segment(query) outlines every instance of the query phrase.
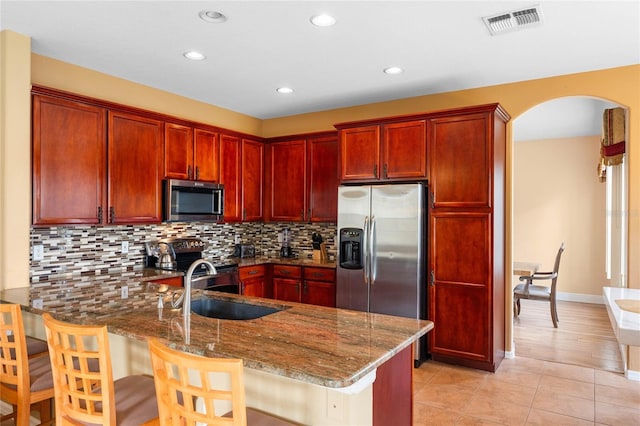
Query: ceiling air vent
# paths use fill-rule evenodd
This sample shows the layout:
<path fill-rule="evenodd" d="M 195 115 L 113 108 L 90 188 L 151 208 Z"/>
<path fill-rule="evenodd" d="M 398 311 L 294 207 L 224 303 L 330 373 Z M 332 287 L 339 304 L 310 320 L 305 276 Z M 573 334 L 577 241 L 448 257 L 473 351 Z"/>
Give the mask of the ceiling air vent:
<path fill-rule="evenodd" d="M 491 35 L 495 35 L 538 25 L 542 23 L 542 14 L 539 5 L 538 5 L 515 11 L 500 13 L 500 14 L 487 17 L 482 17 Z"/>

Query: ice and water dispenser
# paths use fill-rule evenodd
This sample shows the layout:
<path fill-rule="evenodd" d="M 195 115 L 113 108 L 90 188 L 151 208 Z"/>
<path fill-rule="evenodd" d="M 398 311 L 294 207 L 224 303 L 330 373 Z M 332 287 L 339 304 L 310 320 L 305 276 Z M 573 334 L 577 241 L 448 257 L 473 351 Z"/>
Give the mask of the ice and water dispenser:
<path fill-rule="evenodd" d="M 363 239 L 364 233 L 363 229 L 357 228 L 342 228 L 340 231 L 340 251 L 339 266 L 346 269 L 363 269 L 363 255 L 362 251 L 363 247 Z"/>

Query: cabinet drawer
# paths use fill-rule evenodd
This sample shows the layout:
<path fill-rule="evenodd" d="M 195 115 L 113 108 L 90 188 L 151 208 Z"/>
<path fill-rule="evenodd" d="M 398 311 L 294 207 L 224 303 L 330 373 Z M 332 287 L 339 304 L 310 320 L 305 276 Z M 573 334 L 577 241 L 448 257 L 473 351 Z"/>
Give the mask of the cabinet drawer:
<path fill-rule="evenodd" d="M 310 280 L 331 282 L 335 282 L 336 273 L 335 269 L 329 268 L 323 268 L 305 267 L 303 273 L 304 279 Z"/>
<path fill-rule="evenodd" d="M 265 275 L 265 265 L 255 265 L 253 266 L 247 266 L 239 268 L 239 276 L 241 281 L 252 278 L 261 277 Z"/>
<path fill-rule="evenodd" d="M 277 276 L 289 278 L 301 278 L 301 267 L 297 266 L 281 265 L 273 265 L 273 276 Z"/>

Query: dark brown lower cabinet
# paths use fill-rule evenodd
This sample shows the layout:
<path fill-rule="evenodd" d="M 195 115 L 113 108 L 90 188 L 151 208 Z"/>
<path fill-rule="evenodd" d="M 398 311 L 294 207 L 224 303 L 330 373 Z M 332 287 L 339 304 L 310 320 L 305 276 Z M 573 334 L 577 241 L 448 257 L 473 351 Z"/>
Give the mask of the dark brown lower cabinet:
<path fill-rule="evenodd" d="M 266 269 L 264 265 L 255 265 L 253 266 L 239 267 L 239 274 L 241 289 L 240 291 L 243 296 L 268 297 L 267 290 L 265 272 Z"/>
<path fill-rule="evenodd" d="M 330 268 L 303 267 L 303 282 L 301 300 L 304 303 L 330 307 L 336 307 L 336 286 L 335 269 Z"/>
<path fill-rule="evenodd" d="M 373 426 L 411 426 L 413 421 L 413 346 L 409 346 L 381 365 L 376 372 L 376 379 L 373 385 Z"/>

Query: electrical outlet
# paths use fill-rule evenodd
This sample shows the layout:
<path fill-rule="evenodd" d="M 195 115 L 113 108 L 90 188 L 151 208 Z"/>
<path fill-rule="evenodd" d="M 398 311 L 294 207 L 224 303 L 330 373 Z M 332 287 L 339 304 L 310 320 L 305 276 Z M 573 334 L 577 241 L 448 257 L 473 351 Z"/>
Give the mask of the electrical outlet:
<path fill-rule="evenodd" d="M 121 298 L 123 299 L 127 299 L 128 297 L 128 285 L 127 287 L 126 285 L 121 287 Z"/>
<path fill-rule="evenodd" d="M 33 260 L 38 261 L 43 260 L 44 256 L 44 252 L 43 245 L 39 244 L 41 245 L 34 245 L 33 248 Z"/>
<path fill-rule="evenodd" d="M 42 310 L 43 308 L 43 299 L 33 299 L 32 304 L 33 308 Z"/>
<path fill-rule="evenodd" d="M 129 252 L 129 242 L 127 241 L 122 241 L 121 246 L 121 251 L 124 255 L 125 254 Z"/>

